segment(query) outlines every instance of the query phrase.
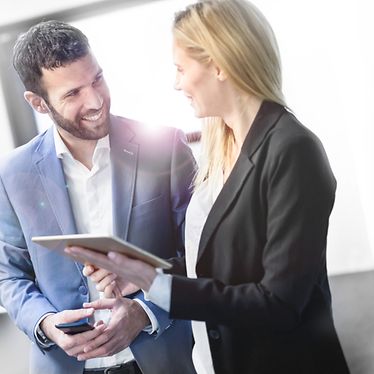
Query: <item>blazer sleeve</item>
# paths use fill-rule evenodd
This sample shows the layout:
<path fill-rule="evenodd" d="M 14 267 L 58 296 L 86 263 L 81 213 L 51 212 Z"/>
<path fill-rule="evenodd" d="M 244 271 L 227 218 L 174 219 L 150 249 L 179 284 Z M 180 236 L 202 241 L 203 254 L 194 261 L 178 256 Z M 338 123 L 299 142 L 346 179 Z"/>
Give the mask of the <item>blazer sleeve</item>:
<path fill-rule="evenodd" d="M 32 261 L 29 254 L 20 224 L 9 199 L 2 180 L 0 179 L 0 283 L 0 303 L 7 311 L 10 317 L 21 330 L 26 333 L 30 340 L 37 344 L 34 334 L 35 325 L 39 321 L 40 317 L 49 312 L 56 312 L 56 310 L 48 300 L 43 295 L 37 286 L 34 273 Z"/>
<path fill-rule="evenodd" d="M 336 183 L 329 166 L 325 153 L 319 140 L 310 135 L 293 136 L 276 143 L 270 144 L 272 150 L 263 165 L 255 165 L 255 168 L 262 168 L 258 199 L 262 200 L 262 207 L 266 222 L 265 239 L 259 266 L 263 267 L 264 273 L 262 279 L 256 283 L 246 283 L 233 285 L 227 284 L 217 279 L 189 279 L 179 276 L 173 277 L 170 315 L 176 318 L 199 320 L 241 328 L 246 327 L 254 331 L 261 331 L 265 329 L 286 330 L 294 328 L 299 322 L 301 314 L 311 297 L 312 290 L 325 268 L 325 256 L 328 221 L 334 200 Z M 234 206 L 230 214 L 235 216 L 235 209 L 239 208 Z M 212 246 L 217 245 L 212 237 Z M 237 236 L 246 234 L 238 231 Z M 246 192 L 245 185 L 241 193 Z"/>
<path fill-rule="evenodd" d="M 171 202 L 173 222 L 175 226 L 175 230 L 177 237 L 177 243 L 176 254 L 179 257 L 184 255 L 184 233 L 185 213 L 191 197 L 193 180 L 196 170 L 196 163 L 191 150 L 187 143 L 184 133 L 180 130 L 176 130 L 174 138 L 171 162 L 170 187 L 171 195 Z"/>
<path fill-rule="evenodd" d="M 186 210 L 191 197 L 192 187 L 192 180 L 194 176 L 196 164 L 190 148 L 187 143 L 185 135 L 179 130 L 175 130 L 171 155 L 170 170 L 170 189 L 171 209 L 172 223 L 174 227 L 174 231 L 176 236 L 176 243 L 175 253 L 177 257 L 176 260 L 183 263 L 184 249 L 184 223 Z M 160 308 L 151 302 L 144 299 L 144 295 L 141 291 L 136 297 L 142 300 L 148 306 L 155 316 L 160 327 L 154 337 L 157 338 L 166 330 L 171 326 L 173 320 L 169 318 L 169 313 Z"/>
<path fill-rule="evenodd" d="M 172 268 L 169 270 L 164 270 L 165 273 L 170 273 L 182 275 L 186 275 L 186 268 L 184 255 L 185 253 L 184 243 L 185 215 L 193 190 L 193 179 L 197 170 L 197 165 L 190 148 L 187 144 L 185 135 L 179 130 L 176 133 L 174 144 L 174 148 L 171 167 L 171 186 L 172 196 L 173 216 L 176 227 L 178 248 L 177 249 L 177 257 L 168 260 L 172 263 Z"/>

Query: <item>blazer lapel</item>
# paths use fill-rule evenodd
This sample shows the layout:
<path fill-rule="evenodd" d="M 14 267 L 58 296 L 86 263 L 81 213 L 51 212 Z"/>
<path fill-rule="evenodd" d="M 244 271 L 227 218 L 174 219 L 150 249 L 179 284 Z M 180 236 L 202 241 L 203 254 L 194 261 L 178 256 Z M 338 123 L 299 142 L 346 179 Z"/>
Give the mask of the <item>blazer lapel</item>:
<path fill-rule="evenodd" d="M 113 207 L 113 218 L 114 234 L 119 237 L 125 240 L 127 239 L 134 193 L 135 183 L 137 170 L 138 150 L 138 144 L 132 142 L 135 134 L 130 130 L 130 128 L 116 119 L 112 119 L 112 123 L 110 136 L 112 171 L 112 185 Z"/>
<path fill-rule="evenodd" d="M 200 259 L 207 245 L 210 238 L 219 224 L 226 212 L 234 201 L 245 181 L 253 168 L 253 165 L 246 155 L 240 154 L 235 166 L 213 205 L 212 209 L 209 213 L 200 238 L 198 257 L 197 262 Z"/>
<path fill-rule="evenodd" d="M 213 206 L 209 213 L 200 238 L 198 257 L 197 261 L 199 261 L 212 235 L 227 211 L 234 203 L 237 196 L 240 192 L 243 185 L 249 176 L 254 166 L 253 155 L 262 144 L 267 134 L 275 125 L 280 117 L 284 112 L 284 108 L 278 104 L 264 101 L 261 106 L 259 111 L 244 142 L 238 159 L 229 177 L 224 185 Z"/>
<path fill-rule="evenodd" d="M 35 154 L 34 161 L 42 185 L 49 204 L 54 215 L 51 219 L 55 218 L 61 234 L 69 234 L 76 233 L 76 227 L 74 218 L 68 193 L 64 174 L 60 159 L 57 158 L 54 145 L 53 134 L 53 128 L 50 128 L 47 132 Z"/>

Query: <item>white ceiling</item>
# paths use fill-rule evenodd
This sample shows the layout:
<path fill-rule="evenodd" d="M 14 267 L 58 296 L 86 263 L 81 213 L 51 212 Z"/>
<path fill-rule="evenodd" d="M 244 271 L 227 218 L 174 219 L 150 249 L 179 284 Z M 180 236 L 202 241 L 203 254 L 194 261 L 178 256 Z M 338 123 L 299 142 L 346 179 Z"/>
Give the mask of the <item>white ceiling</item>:
<path fill-rule="evenodd" d="M 28 0 L 2 0 L 0 4 L 0 26 L 27 19 L 39 16 L 53 12 L 60 11 L 86 4 L 97 2 L 99 0 Z"/>

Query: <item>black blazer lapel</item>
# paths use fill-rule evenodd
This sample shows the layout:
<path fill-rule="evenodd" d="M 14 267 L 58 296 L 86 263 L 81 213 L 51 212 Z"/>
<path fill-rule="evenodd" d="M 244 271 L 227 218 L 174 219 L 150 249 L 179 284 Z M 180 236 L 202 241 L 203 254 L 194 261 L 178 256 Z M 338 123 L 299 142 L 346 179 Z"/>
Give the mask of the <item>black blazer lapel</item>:
<path fill-rule="evenodd" d="M 283 113 L 285 109 L 278 104 L 264 101 L 261 106 L 243 144 L 239 157 L 229 177 L 223 187 L 208 215 L 206 222 L 203 229 L 199 245 L 198 262 L 201 257 L 208 243 L 210 238 L 224 216 L 226 212 L 235 201 L 236 197 L 240 192 L 242 187 L 249 175 L 255 164 L 253 160 L 253 155 L 262 144 L 267 134 L 275 125 Z"/>
<path fill-rule="evenodd" d="M 253 167 L 253 165 L 246 155 L 240 154 L 235 166 L 213 205 L 212 209 L 209 213 L 200 238 L 198 257 L 197 261 L 199 261 L 207 245 L 209 240 L 212 235 L 227 211 L 236 198 Z"/>

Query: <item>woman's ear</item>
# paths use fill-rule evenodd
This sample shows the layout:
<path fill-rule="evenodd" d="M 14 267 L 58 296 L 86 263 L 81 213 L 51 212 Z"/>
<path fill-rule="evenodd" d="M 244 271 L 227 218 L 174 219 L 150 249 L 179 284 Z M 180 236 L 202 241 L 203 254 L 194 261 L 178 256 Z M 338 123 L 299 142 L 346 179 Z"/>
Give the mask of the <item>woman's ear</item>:
<path fill-rule="evenodd" d="M 24 93 L 24 97 L 25 99 L 33 109 L 40 113 L 47 113 L 50 111 L 44 99 L 40 96 L 31 91 L 25 91 Z"/>
<path fill-rule="evenodd" d="M 220 67 L 216 66 L 216 71 L 217 79 L 222 82 L 226 80 L 227 78 L 226 74 L 225 73 Z"/>

